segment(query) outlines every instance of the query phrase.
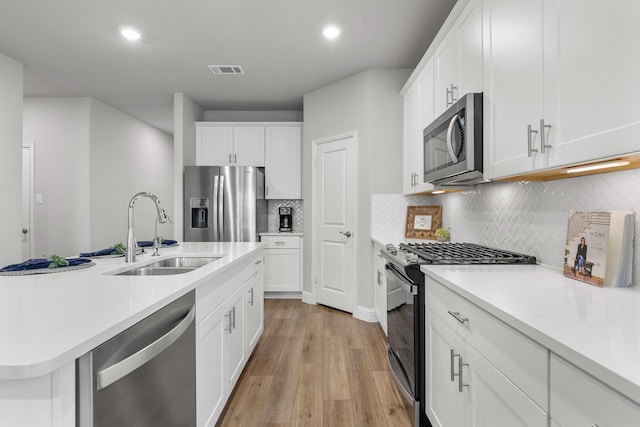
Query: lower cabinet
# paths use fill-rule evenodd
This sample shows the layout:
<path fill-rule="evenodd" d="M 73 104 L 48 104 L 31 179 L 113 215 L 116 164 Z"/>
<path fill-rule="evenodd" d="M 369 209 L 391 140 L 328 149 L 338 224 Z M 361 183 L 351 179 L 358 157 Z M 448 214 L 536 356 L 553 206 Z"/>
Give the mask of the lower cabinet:
<path fill-rule="evenodd" d="M 576 426 L 619 427 L 635 427 L 640 425 L 640 406 L 629 400 L 625 397 L 558 356 L 552 353 L 550 367 L 551 389 L 550 406 L 553 426 L 569 427 Z"/>
<path fill-rule="evenodd" d="M 386 263 L 383 257 L 381 256 L 380 251 L 384 247 L 374 242 L 373 247 L 374 273 L 375 289 L 374 295 L 375 303 L 375 312 L 378 320 L 386 335 L 387 331 L 387 285 L 385 265 Z"/>
<path fill-rule="evenodd" d="M 197 422 L 198 427 L 207 427 L 215 425 L 256 344 L 264 329 L 262 251 L 255 256 L 247 258 L 246 268 L 238 270 L 231 269 L 196 290 L 196 318 L 200 319 L 196 325 L 196 380 Z"/>
<path fill-rule="evenodd" d="M 301 292 L 301 236 L 286 236 L 278 235 L 276 236 L 262 236 L 261 241 L 265 243 L 264 256 L 264 283 L 264 290 L 267 292 Z"/>

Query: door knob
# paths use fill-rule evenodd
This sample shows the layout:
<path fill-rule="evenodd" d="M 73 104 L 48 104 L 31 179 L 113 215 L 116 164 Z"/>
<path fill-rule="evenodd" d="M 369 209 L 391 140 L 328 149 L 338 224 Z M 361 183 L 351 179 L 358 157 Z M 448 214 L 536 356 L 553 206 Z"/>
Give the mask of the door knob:
<path fill-rule="evenodd" d="M 21 230 L 23 234 L 27 234 L 28 233 L 28 229 L 26 228 L 24 228 Z"/>
<path fill-rule="evenodd" d="M 350 231 L 345 231 L 347 232 L 340 232 L 340 233 L 349 238 L 350 236 L 351 238 L 352 234 Z"/>

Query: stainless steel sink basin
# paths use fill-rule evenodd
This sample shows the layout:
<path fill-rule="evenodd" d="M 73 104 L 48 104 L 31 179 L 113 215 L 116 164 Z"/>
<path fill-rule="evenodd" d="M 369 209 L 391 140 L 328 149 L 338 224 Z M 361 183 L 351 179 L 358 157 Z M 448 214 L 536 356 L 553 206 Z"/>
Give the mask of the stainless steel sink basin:
<path fill-rule="evenodd" d="M 168 258 L 148 265 L 145 267 L 175 267 L 198 268 L 217 260 L 222 257 L 174 257 L 172 258 Z"/>
<path fill-rule="evenodd" d="M 149 264 L 129 269 L 115 274 L 116 275 L 137 276 L 160 275 L 174 275 L 187 273 L 217 260 L 222 257 L 192 257 L 180 256 L 165 259 Z"/>

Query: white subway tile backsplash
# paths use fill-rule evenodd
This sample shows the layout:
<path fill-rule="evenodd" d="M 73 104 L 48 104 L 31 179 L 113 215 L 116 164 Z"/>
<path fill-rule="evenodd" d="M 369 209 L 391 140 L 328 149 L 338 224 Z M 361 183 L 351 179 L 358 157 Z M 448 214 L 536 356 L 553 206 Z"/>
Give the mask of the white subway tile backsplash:
<path fill-rule="evenodd" d="M 640 206 L 640 169 L 543 182 L 513 182 L 493 183 L 476 186 L 473 190 L 446 195 L 421 197 L 392 194 L 372 194 L 372 208 L 371 229 L 372 237 L 383 242 L 403 242 L 407 206 L 418 205 L 443 205 L 443 226 L 451 230 L 451 240 L 455 242 L 471 242 L 535 255 L 541 263 L 557 267 L 562 267 L 568 214 L 570 210 L 608 210 L 623 209 L 638 210 Z M 640 241 L 637 237 L 640 230 L 639 219 L 636 215 L 634 250 L 634 284 L 640 279 Z"/>

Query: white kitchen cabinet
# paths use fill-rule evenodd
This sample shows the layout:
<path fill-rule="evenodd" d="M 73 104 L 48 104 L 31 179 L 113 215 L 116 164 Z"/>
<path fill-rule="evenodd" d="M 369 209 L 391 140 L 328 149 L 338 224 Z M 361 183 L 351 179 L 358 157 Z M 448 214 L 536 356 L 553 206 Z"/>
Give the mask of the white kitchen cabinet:
<path fill-rule="evenodd" d="M 640 14 L 640 1 L 614 0 L 606 2 L 584 2 L 577 0 L 552 0 L 550 9 L 545 6 L 544 37 L 545 67 L 544 124 L 552 126 L 547 130 L 551 166 L 559 166 L 609 157 L 639 151 L 638 136 L 640 129 L 640 80 L 637 75 L 640 65 L 640 55 L 635 54 L 640 36 L 640 28 L 637 24 L 637 18 Z"/>
<path fill-rule="evenodd" d="M 265 132 L 265 194 L 267 199 L 302 199 L 301 170 L 302 138 L 302 129 L 300 124 L 296 125 L 278 126 L 267 126 Z"/>
<path fill-rule="evenodd" d="M 246 296 L 246 334 L 245 345 L 247 349 L 247 355 L 251 354 L 255 347 L 263 331 L 264 327 L 264 273 L 262 267 L 260 270 L 251 277 L 247 282 L 245 286 Z"/>
<path fill-rule="evenodd" d="M 374 298 L 375 300 L 375 309 L 376 317 L 386 335 L 387 333 L 387 279 L 385 267 L 386 262 L 380 253 L 380 250 L 384 248 L 377 243 L 373 243 L 374 274 L 375 288 Z"/>
<path fill-rule="evenodd" d="M 224 338 L 225 355 L 225 394 L 229 396 L 241 374 L 247 359 L 245 343 L 245 323 L 246 287 L 242 285 L 229 299 L 227 303 L 224 315 L 226 318 Z"/>
<path fill-rule="evenodd" d="M 625 397 L 558 356 L 552 353 L 550 367 L 550 408 L 553 425 L 562 427 L 583 426 L 614 427 L 637 427 L 640 423 L 640 406 Z"/>
<path fill-rule="evenodd" d="M 265 133 L 264 126 L 259 125 L 251 126 L 239 126 L 226 123 L 204 122 L 196 122 L 196 164 L 214 166 L 265 166 Z"/>
<path fill-rule="evenodd" d="M 297 293 L 301 292 L 301 236 L 288 236 L 278 235 L 276 236 L 262 236 L 261 241 L 265 243 L 264 256 L 264 288 L 265 292 L 286 292 Z"/>
<path fill-rule="evenodd" d="M 479 426 L 486 427 L 500 425 L 546 427 L 548 418 L 548 351 L 513 329 L 432 279 L 427 281 L 427 297 L 429 337 L 427 364 L 427 386 L 431 391 L 426 413 L 433 424 L 440 427 L 457 426 Z"/>
<path fill-rule="evenodd" d="M 423 182 L 424 172 L 423 164 L 424 160 L 423 133 L 424 128 L 433 120 L 433 81 L 434 75 L 433 62 L 429 61 L 409 90 L 405 93 L 403 103 L 404 112 L 403 121 L 403 154 L 404 158 L 403 173 L 403 194 L 413 194 L 430 191 L 434 188 L 433 184 Z"/>
<path fill-rule="evenodd" d="M 478 0 L 472 0 L 467 5 L 435 51 L 434 55 L 435 81 L 434 86 L 435 116 L 437 117 L 467 93 L 476 92 L 482 92 L 483 87 L 482 74 L 482 42 L 483 38 L 482 25 L 482 2 Z"/>

